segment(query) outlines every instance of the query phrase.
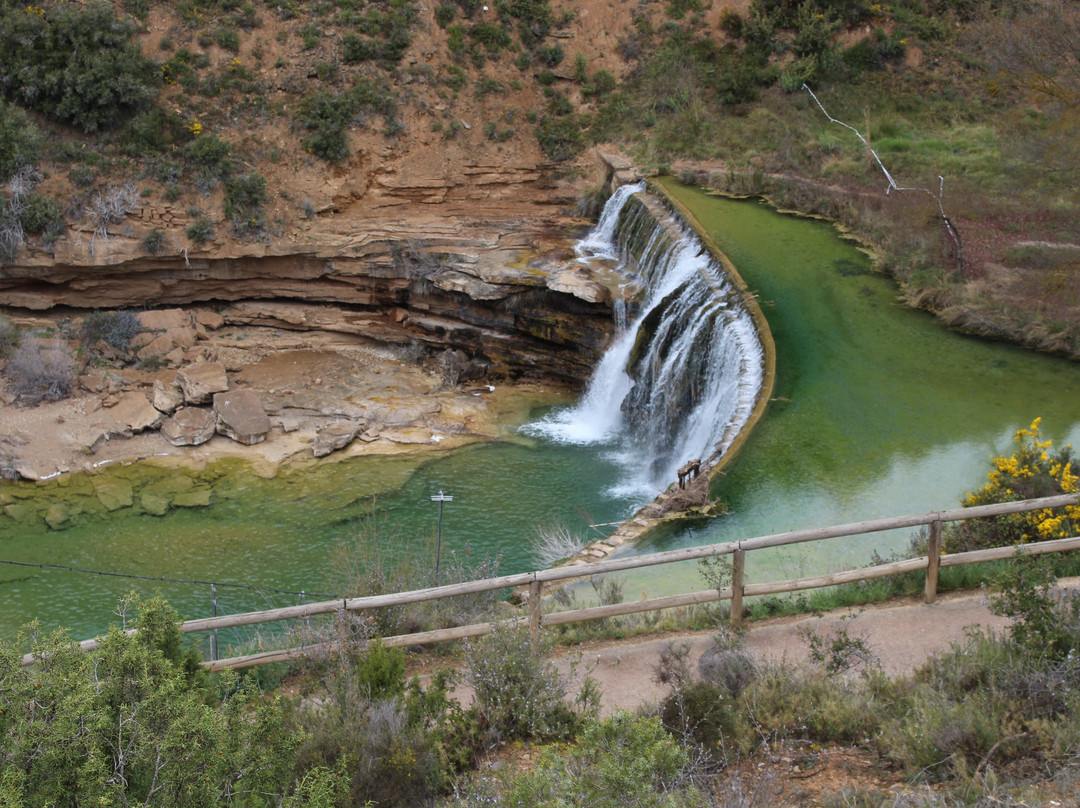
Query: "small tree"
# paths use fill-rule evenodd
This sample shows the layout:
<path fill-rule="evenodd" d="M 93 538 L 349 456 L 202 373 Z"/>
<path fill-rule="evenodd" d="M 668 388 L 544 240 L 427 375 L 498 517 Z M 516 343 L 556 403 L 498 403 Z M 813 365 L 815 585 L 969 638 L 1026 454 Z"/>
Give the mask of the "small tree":
<path fill-rule="evenodd" d="M 13 353 L 3 372 L 11 382 L 14 393 L 21 398 L 33 401 L 45 400 L 54 401 L 64 398 L 69 394 L 74 383 L 74 365 L 71 353 L 67 346 L 58 339 L 49 340 L 32 338 L 23 341 Z"/>

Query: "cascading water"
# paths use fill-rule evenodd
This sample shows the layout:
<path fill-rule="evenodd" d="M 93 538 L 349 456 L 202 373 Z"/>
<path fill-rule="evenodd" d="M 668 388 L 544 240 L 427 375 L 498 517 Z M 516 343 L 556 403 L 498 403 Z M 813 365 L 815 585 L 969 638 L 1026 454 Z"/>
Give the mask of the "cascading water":
<path fill-rule="evenodd" d="M 578 261 L 613 260 L 628 289 L 640 288 L 639 300 L 628 304 L 612 344 L 599 363 L 579 405 L 552 413 L 529 429 L 560 441 L 611 446 L 626 473 L 615 494 L 653 496 L 674 481 L 678 467 L 693 458 L 706 458 L 725 451 L 750 416 L 763 380 L 763 351 L 752 320 L 722 266 L 702 245 L 696 235 L 647 197 L 642 184 L 620 187 L 607 203 L 597 227 L 577 245 Z"/>

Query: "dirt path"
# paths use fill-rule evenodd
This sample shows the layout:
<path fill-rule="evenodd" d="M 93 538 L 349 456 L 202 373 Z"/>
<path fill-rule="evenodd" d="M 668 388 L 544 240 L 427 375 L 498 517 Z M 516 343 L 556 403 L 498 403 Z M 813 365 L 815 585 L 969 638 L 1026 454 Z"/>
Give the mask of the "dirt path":
<path fill-rule="evenodd" d="M 947 649 L 950 644 L 962 640 L 966 629 L 971 626 L 1002 631 L 1011 621 L 990 613 L 988 596 L 983 592 L 945 593 L 932 606 L 912 597 L 857 609 L 845 609 L 818 616 L 809 615 L 773 619 L 749 623 L 744 645 L 756 659 L 797 663 L 807 658 L 808 647 L 803 634 L 808 630 L 827 638 L 841 627 L 852 637 L 862 639 L 877 658 L 883 671 L 892 676 L 910 674 L 933 653 Z M 672 642 L 689 644 L 691 669 L 696 673 L 698 658 L 712 643 L 712 631 L 668 633 L 615 641 L 592 641 L 572 648 L 559 648 L 554 662 L 563 674 L 573 673 L 572 688 L 577 689 L 587 673 L 599 683 L 602 694 L 601 711 L 605 716 L 619 709 L 635 710 L 639 706 L 660 701 L 667 694 L 667 687 L 655 681 L 655 668 L 661 651 Z M 1060 580 L 1059 587 L 1080 588 L 1080 577 Z"/>

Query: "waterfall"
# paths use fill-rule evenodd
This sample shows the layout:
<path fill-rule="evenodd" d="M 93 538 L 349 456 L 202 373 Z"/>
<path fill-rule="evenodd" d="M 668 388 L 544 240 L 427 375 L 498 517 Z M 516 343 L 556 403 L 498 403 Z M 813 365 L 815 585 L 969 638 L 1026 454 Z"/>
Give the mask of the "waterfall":
<path fill-rule="evenodd" d="M 577 244 L 578 261 L 613 260 L 627 291 L 638 290 L 635 299 L 616 304 L 616 317 L 624 317 L 626 324 L 617 328 L 613 343 L 598 364 L 579 404 L 556 412 L 531 426 L 529 430 L 564 442 L 600 445 L 613 452 L 625 470 L 624 481 L 613 494 L 652 496 L 675 480 L 677 468 L 692 458 L 707 458 L 726 449 L 749 418 L 763 380 L 763 351 L 751 318 L 722 265 L 705 249 L 696 235 L 645 194 L 643 184 L 618 188 L 606 205 L 597 227 Z"/>

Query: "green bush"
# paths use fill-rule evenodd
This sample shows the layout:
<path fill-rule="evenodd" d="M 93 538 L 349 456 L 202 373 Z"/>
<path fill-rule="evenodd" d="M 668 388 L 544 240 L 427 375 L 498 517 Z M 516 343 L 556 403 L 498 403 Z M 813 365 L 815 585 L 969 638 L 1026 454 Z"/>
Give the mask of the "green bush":
<path fill-rule="evenodd" d="M 38 129 L 29 119 L 23 110 L 0 99 L 0 181 L 4 181 L 23 167 L 34 167 L 39 160 L 42 138 Z"/>
<path fill-rule="evenodd" d="M 243 232 L 253 232 L 262 228 L 263 222 L 262 206 L 266 199 L 266 180 L 260 173 L 231 176 L 225 182 L 224 214 L 232 221 L 235 228 Z"/>
<path fill-rule="evenodd" d="M 209 190 L 220 180 L 225 178 L 234 170 L 231 155 L 231 146 L 228 141 L 215 135 L 207 135 L 198 136 L 185 147 L 185 154 L 196 173 L 196 182 L 203 190 Z"/>
<path fill-rule="evenodd" d="M 197 244 L 203 244 L 209 241 L 214 236 L 214 226 L 212 221 L 206 217 L 200 217 L 186 228 L 187 239 Z"/>
<path fill-rule="evenodd" d="M 492 804 L 540 808 L 550 806 L 595 806 L 599 808 L 703 808 L 714 804 L 706 792 L 698 787 L 690 753 L 667 734 L 655 719 L 635 717 L 624 711 L 603 720 L 590 722 L 575 745 L 569 747 L 545 748 L 531 771 L 511 773 L 500 784 L 488 778 L 475 782 L 464 794 L 468 805 Z"/>
<path fill-rule="evenodd" d="M 563 61 L 565 54 L 561 46 L 557 43 L 552 45 L 538 48 L 536 54 L 538 59 L 545 65 L 550 68 L 555 67 Z"/>
<path fill-rule="evenodd" d="M 234 53 L 238 53 L 240 49 L 240 39 L 239 34 L 234 28 L 222 26 L 215 29 L 213 34 L 214 40 L 218 46 L 227 51 Z"/>
<path fill-rule="evenodd" d="M 453 3 L 444 1 L 438 4 L 435 8 L 434 14 L 436 22 L 444 31 L 448 25 L 452 23 L 456 15 L 456 8 Z"/>
<path fill-rule="evenodd" d="M 85 317 L 82 324 L 80 338 L 83 345 L 90 347 L 102 340 L 112 347 L 122 351 L 127 350 L 133 337 L 142 331 L 142 324 L 136 313 L 131 310 L 110 311 L 93 311 Z"/>
<path fill-rule="evenodd" d="M 297 114 L 297 121 L 310 133 L 303 143 L 309 152 L 330 162 L 340 162 L 349 156 L 347 128 L 360 114 L 367 112 L 380 112 L 390 121 L 394 108 L 393 98 L 386 88 L 361 78 L 351 89 L 342 92 L 322 90 L 305 98 Z"/>
<path fill-rule="evenodd" d="M 446 789 L 451 775 L 461 765 L 471 762 L 480 737 L 476 730 L 475 711 L 466 711 L 447 698 L 452 676 L 446 669 L 436 672 L 425 689 L 417 679 L 405 680 L 404 652 L 364 638 L 369 627 L 364 621 L 352 622 L 346 619 L 334 629 L 336 636 L 345 638 L 338 654 L 308 660 L 310 681 L 319 685 L 310 695 L 317 697 L 317 706 L 308 698 L 293 718 L 306 737 L 298 753 L 297 772 L 302 775 L 318 769 L 343 770 L 348 778 L 346 805 L 364 805 L 369 798 L 381 806 L 411 806 L 430 803 L 435 794 Z"/>
<path fill-rule="evenodd" d="M 572 158 L 581 152 L 585 145 L 585 141 L 580 122 L 573 114 L 563 116 L 542 116 L 537 125 L 537 138 L 542 151 L 548 159 L 555 161 L 564 161 Z"/>
<path fill-rule="evenodd" d="M 565 686 L 553 665 L 541 658 L 541 650 L 531 639 L 526 629 L 500 622 L 492 632 L 479 640 L 465 644 L 465 658 L 480 714 L 494 738 L 506 740 L 517 738 L 557 739 L 572 735 L 580 719 L 565 702 Z"/>
<path fill-rule="evenodd" d="M 156 64 L 143 55 L 137 43 L 132 41 L 133 25 L 116 17 L 111 6 L 100 1 L 85 5 L 58 3 L 35 12 L 18 4 L 6 4 L 0 12 L 0 89 L 27 106 L 91 132 L 114 126 L 129 115 L 150 107 L 157 94 L 161 74 Z"/>
<path fill-rule="evenodd" d="M 1027 654 L 1054 660 L 1070 658 L 1080 651 L 1080 596 L 1070 591 L 1055 594 L 1054 587 L 1056 579 L 1049 559 L 1039 556 L 1029 556 L 1018 551 L 997 580 L 1000 592 L 991 605 L 991 610 L 996 614 L 1012 618 L 1013 622 L 1009 629 L 1010 640 Z"/>
<path fill-rule="evenodd" d="M 285 730 L 282 709 L 251 692 L 230 673 L 221 677 L 216 696 L 205 688 L 205 674 L 184 650 L 176 613 L 158 599 L 144 604 L 127 627 L 137 629 L 132 635 L 114 625 L 93 651 L 83 651 L 61 632 L 42 638 L 34 625 L 0 651 L 0 691 L 3 695 L 0 725 L 0 801 L 7 805 L 156 805 L 164 807 L 246 805 L 277 806 L 289 786 L 296 738 Z M 23 645 L 32 645 L 35 667 L 22 667 Z M 130 600 L 121 606 L 121 613 L 132 611 Z"/>

